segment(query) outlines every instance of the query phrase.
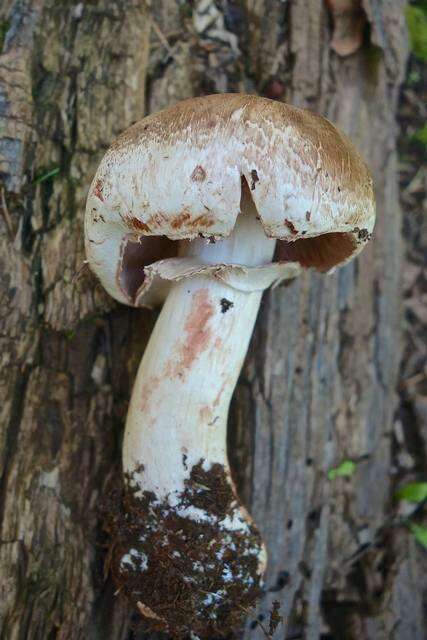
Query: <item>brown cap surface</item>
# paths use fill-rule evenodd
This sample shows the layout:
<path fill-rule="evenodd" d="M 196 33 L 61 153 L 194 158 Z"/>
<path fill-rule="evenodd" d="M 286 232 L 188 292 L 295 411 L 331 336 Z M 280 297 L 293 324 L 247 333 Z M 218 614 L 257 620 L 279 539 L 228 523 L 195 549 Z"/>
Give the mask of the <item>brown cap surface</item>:
<path fill-rule="evenodd" d="M 177 247 L 173 240 L 191 239 L 201 235 L 218 238 L 230 235 L 239 213 L 243 182 L 248 187 L 266 234 L 279 240 L 275 259 L 281 264 L 290 262 L 324 271 L 347 261 L 361 250 L 371 234 L 374 225 L 375 211 L 372 180 L 368 169 L 350 140 L 325 119 L 310 112 L 264 98 L 239 94 L 222 94 L 186 100 L 144 119 L 124 132 L 112 145 L 102 160 L 90 189 L 86 212 L 86 246 L 89 263 L 109 293 L 119 300 L 131 304 L 145 304 L 144 295 L 152 282 L 143 268 L 173 258 L 172 266 L 177 263 Z"/>

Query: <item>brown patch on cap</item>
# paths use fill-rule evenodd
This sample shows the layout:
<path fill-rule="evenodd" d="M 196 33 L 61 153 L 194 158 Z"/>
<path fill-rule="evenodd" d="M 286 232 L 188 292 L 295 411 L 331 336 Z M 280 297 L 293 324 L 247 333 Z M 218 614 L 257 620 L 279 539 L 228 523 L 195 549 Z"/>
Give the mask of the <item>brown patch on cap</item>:
<path fill-rule="evenodd" d="M 100 200 L 104 203 L 104 199 L 102 191 L 103 189 L 103 182 L 99 179 L 98 179 L 95 184 L 93 190 L 94 195 Z"/>
<path fill-rule="evenodd" d="M 215 224 L 215 222 L 210 214 L 201 214 L 193 219 L 190 210 L 186 209 L 172 218 L 170 225 L 173 230 L 183 229 L 201 233 L 204 232 Z"/>
<path fill-rule="evenodd" d="M 187 226 L 189 222 L 191 219 L 191 214 L 188 210 L 184 210 L 184 211 L 174 218 L 171 222 L 171 226 L 174 230 L 179 229 L 184 226 Z"/>
<path fill-rule="evenodd" d="M 191 175 L 191 180 L 198 182 L 203 182 L 206 178 L 206 173 L 202 166 L 201 165 L 197 165 L 193 171 Z"/>
<path fill-rule="evenodd" d="M 290 231 L 293 235 L 297 235 L 298 233 L 298 231 L 295 226 L 290 220 L 286 219 L 284 221 L 285 226 L 290 230 Z"/>
<path fill-rule="evenodd" d="M 212 227 L 215 223 L 215 222 L 209 214 L 201 214 L 192 221 L 191 225 L 193 228 L 200 227 L 204 227 L 208 228 Z"/>
<path fill-rule="evenodd" d="M 163 234 L 170 228 L 174 230 L 182 229 L 190 232 L 191 236 L 196 232 L 203 232 L 215 224 L 215 220 L 207 213 L 199 214 L 194 217 L 189 208 L 184 208 L 183 210 L 175 214 L 170 215 L 163 212 L 158 212 L 150 216 L 147 221 L 147 225 L 149 225 L 152 234 L 156 233 Z"/>
<path fill-rule="evenodd" d="M 167 226 L 168 222 L 168 217 L 165 213 L 161 212 L 157 212 L 150 215 L 146 223 L 150 229 L 152 233 L 156 230 L 160 231 L 163 227 Z"/>
<path fill-rule="evenodd" d="M 131 227 L 137 231 L 142 232 L 148 233 L 151 231 L 149 226 L 145 223 L 139 220 L 138 218 L 133 217 L 128 219 Z"/>
<path fill-rule="evenodd" d="M 154 141 L 173 143 L 191 135 L 192 145 L 207 148 L 217 136 L 217 132 L 212 130 L 212 125 L 224 132 L 228 139 L 236 137 L 245 142 L 249 124 L 254 124 L 263 130 L 263 140 L 270 139 L 271 155 L 279 154 L 282 159 L 286 156 L 287 150 L 274 143 L 274 130 L 279 129 L 292 129 L 294 144 L 292 153 L 300 158 L 305 164 L 314 168 L 321 166 L 324 174 L 329 176 L 328 185 L 339 180 L 341 190 L 354 200 L 373 201 L 372 181 L 369 171 L 353 145 L 347 137 L 326 119 L 309 111 L 266 98 L 236 93 L 237 94 L 219 94 L 187 99 L 147 117 L 124 132 L 112 145 L 109 153 L 114 155 L 133 145 L 152 145 Z M 256 143 L 255 137 L 252 133 L 248 138 Z M 150 130 L 146 131 L 146 125 L 150 125 Z M 236 113 L 239 117 L 233 118 Z"/>

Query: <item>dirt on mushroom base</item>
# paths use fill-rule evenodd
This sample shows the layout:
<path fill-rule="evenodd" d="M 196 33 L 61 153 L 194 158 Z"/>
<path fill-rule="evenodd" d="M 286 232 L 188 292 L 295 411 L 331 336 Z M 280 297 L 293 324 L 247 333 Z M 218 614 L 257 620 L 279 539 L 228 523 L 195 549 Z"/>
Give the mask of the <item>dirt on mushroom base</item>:
<path fill-rule="evenodd" d="M 165 631 L 177 638 L 187 637 L 190 631 L 202 638 L 215 636 L 224 637 L 241 624 L 262 593 L 260 585 L 259 556 L 262 545 L 261 538 L 255 526 L 246 522 L 236 507 L 236 500 L 222 465 L 214 464 L 206 472 L 201 461 L 192 468 L 184 490 L 172 506 L 167 500 L 159 501 L 152 492 L 137 493 L 129 476 L 123 492 L 110 497 L 104 508 L 105 527 L 112 540 L 110 568 L 116 585 L 143 617 L 148 631 Z"/>

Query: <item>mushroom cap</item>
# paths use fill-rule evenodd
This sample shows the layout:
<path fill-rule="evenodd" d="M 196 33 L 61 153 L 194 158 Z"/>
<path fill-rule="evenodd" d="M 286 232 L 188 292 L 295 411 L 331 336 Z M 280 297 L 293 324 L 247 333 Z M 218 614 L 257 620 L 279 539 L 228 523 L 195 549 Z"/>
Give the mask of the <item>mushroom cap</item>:
<path fill-rule="evenodd" d="M 89 264 L 109 293 L 119 301 L 138 306 L 159 301 L 168 281 L 206 271 L 214 272 L 239 288 L 248 287 L 254 269 L 268 284 L 296 274 L 303 267 L 326 271 L 349 260 L 359 253 L 371 235 L 375 219 L 375 206 L 372 179 L 369 170 L 350 140 L 326 119 L 311 112 L 257 96 L 238 94 L 220 94 L 197 98 L 191 98 L 145 118 L 122 133 L 106 153 L 95 175 L 88 195 L 85 220 L 86 251 Z M 186 258 L 177 258 L 177 241 L 201 236 L 219 238 L 231 234 L 240 210 L 242 184 L 250 193 L 266 235 L 279 239 L 273 265 L 248 270 L 242 265 L 202 265 Z M 155 283 L 158 296 L 147 295 Z"/>

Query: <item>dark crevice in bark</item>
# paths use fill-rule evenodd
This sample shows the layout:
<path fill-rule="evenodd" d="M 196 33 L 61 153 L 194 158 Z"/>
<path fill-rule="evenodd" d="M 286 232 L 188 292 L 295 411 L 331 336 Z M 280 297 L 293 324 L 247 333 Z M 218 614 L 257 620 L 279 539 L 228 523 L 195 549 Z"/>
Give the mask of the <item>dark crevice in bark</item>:
<path fill-rule="evenodd" d="M 16 454 L 19 435 L 19 431 L 25 405 L 25 396 L 28 382 L 32 367 L 27 366 L 20 374 L 16 382 L 15 390 L 15 394 L 11 404 L 10 415 L 6 430 L 6 437 L 4 451 L 4 456 L 5 462 L 0 483 L 0 522 L 3 522 L 6 494 L 9 487 L 9 477 L 12 466 L 13 460 Z"/>

